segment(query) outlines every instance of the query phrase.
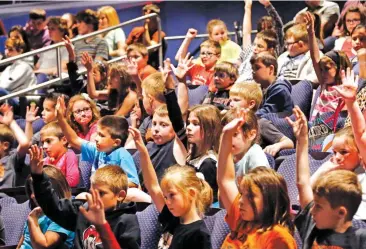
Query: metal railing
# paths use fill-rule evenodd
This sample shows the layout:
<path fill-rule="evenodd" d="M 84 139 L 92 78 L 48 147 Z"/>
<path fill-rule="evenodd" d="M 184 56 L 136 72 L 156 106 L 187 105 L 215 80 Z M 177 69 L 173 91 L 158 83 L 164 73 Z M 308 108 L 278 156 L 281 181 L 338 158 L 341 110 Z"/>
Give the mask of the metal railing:
<path fill-rule="evenodd" d="M 19 91 L 14 92 L 4 96 L 0 97 L 0 102 L 11 98 L 18 97 L 30 92 L 50 86 L 56 83 L 60 82 L 69 78 L 69 77 L 62 77 L 61 58 L 61 47 L 64 46 L 64 41 L 56 44 L 45 47 L 32 51 L 16 56 L 5 59 L 0 61 L 0 66 L 17 60 L 32 56 L 54 49 L 56 49 L 57 71 L 58 77 L 43 83 L 35 85 Z M 126 21 L 114 26 L 98 31 L 96 31 L 86 35 L 79 36 L 76 38 L 71 39 L 71 42 L 75 42 L 98 35 L 136 22 L 150 18 L 156 18 L 158 25 L 158 39 L 159 43 L 148 47 L 148 50 L 159 48 L 159 64 L 162 65 L 163 55 L 162 45 L 161 28 L 161 21 L 159 15 L 155 13 L 145 15 L 137 18 Z M 126 57 L 125 55 L 113 59 L 107 62 L 109 63 L 114 62 Z M 83 73 L 87 70 L 82 70 L 84 71 L 79 71 L 79 73 Z"/>

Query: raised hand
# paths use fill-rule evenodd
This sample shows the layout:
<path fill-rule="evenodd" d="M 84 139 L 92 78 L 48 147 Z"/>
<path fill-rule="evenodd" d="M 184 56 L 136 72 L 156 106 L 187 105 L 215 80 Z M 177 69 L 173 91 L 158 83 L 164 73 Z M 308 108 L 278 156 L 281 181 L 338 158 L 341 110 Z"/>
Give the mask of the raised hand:
<path fill-rule="evenodd" d="M 308 136 L 308 126 L 307 122 L 306 117 L 303 112 L 302 112 L 298 106 L 295 106 L 295 107 L 293 110 L 296 120 L 294 121 L 293 121 L 288 117 L 286 117 L 287 122 L 292 126 L 293 132 L 297 140 L 298 140 L 301 138 L 309 137 Z"/>
<path fill-rule="evenodd" d="M 129 127 L 129 130 L 128 130 L 134 140 L 136 147 L 139 151 L 147 150 L 142 138 L 141 135 L 140 131 L 137 128 Z"/>
<path fill-rule="evenodd" d="M 8 126 L 10 126 L 11 122 L 15 119 L 13 117 L 14 115 L 12 109 L 12 107 L 8 104 L 2 104 L 0 107 L 0 111 L 3 115 L 4 116 L 0 116 L 0 123 L 4 124 Z"/>
<path fill-rule="evenodd" d="M 266 7 L 270 5 L 270 0 L 259 0 L 259 1 L 262 5 Z"/>
<path fill-rule="evenodd" d="M 245 8 L 251 8 L 252 6 L 252 0 L 244 0 L 245 4 Z"/>
<path fill-rule="evenodd" d="M 159 70 L 163 75 L 164 80 L 166 83 L 167 77 L 168 77 L 170 72 L 172 71 L 171 68 L 171 62 L 170 58 L 167 58 L 163 63 L 163 67 L 161 66 L 160 65 Z"/>
<path fill-rule="evenodd" d="M 235 118 L 230 122 L 224 126 L 223 131 L 224 132 L 229 133 L 233 133 L 237 132 L 240 128 L 246 121 L 246 116 L 247 110 L 243 109 L 238 109 L 236 113 L 236 118 Z"/>
<path fill-rule="evenodd" d="M 83 52 L 81 58 L 81 62 L 87 70 L 88 72 L 92 71 L 93 65 L 93 60 L 91 56 L 86 52 Z"/>
<path fill-rule="evenodd" d="M 314 31 L 314 19 L 313 15 L 309 12 L 305 12 L 304 19 L 307 26 L 307 29 L 309 33 L 313 33 Z"/>
<path fill-rule="evenodd" d="M 34 174 L 42 174 L 43 170 L 43 149 L 39 147 L 36 145 L 32 145 L 30 149 L 28 150 L 30 155 L 30 164 L 31 172 Z"/>
<path fill-rule="evenodd" d="M 75 54 L 74 47 L 69 37 L 66 35 L 64 39 L 63 37 L 64 44 L 65 42 L 65 47 L 68 52 L 69 56 L 69 60 L 71 61 L 75 61 L 75 56 L 76 58 Z"/>
<path fill-rule="evenodd" d="M 56 107 L 56 114 L 58 118 L 64 118 L 66 113 L 66 107 L 64 97 L 64 95 L 63 95 L 59 97 L 58 96 Z"/>
<path fill-rule="evenodd" d="M 188 57 L 191 55 L 188 52 L 185 58 L 180 58 L 179 61 L 177 68 L 176 69 L 172 63 L 171 66 L 173 72 L 176 76 L 177 78 L 182 79 L 184 78 L 187 73 L 194 65 L 192 62 L 193 58 L 194 57 Z"/>
<path fill-rule="evenodd" d="M 79 210 L 87 220 L 96 226 L 101 226 L 106 223 L 107 223 L 105 216 L 104 207 L 104 205 L 100 197 L 100 195 L 98 191 L 91 188 L 90 191 L 91 195 L 86 195 L 88 204 L 88 209 L 87 211 L 84 207 L 80 206 Z"/>
<path fill-rule="evenodd" d="M 125 60 L 127 67 L 127 73 L 131 76 L 138 76 L 138 66 L 136 61 L 135 60 L 127 59 Z"/>
<path fill-rule="evenodd" d="M 194 39 L 197 35 L 198 31 L 195 29 L 191 28 L 189 29 L 188 30 L 186 36 L 186 37 L 190 39 Z"/>
<path fill-rule="evenodd" d="M 38 220 L 43 214 L 43 212 L 41 208 L 39 207 L 34 208 L 31 212 L 30 212 L 28 216 L 28 220 L 32 220 L 35 224 L 38 224 Z"/>
<path fill-rule="evenodd" d="M 342 85 L 337 86 L 333 86 L 336 90 L 342 97 L 346 102 L 354 102 L 356 99 L 358 84 L 358 76 L 355 76 L 353 71 L 349 68 L 347 68 L 347 73 L 345 73 L 342 69 L 341 75 L 342 81 Z"/>
<path fill-rule="evenodd" d="M 26 111 L 26 116 L 25 118 L 26 122 L 32 123 L 36 120 L 40 118 L 40 116 L 36 116 L 39 108 L 37 107 L 35 103 L 31 103 L 30 106 L 27 106 Z"/>

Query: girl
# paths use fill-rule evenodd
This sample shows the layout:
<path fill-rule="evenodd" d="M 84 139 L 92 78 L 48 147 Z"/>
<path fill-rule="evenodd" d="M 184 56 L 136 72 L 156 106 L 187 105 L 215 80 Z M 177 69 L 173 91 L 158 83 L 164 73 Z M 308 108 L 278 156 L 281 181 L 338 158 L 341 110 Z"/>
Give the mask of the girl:
<path fill-rule="evenodd" d="M 66 118 L 71 127 L 72 127 L 79 137 L 85 140 L 89 141 L 94 142 L 95 140 L 97 129 L 97 122 L 100 117 L 99 111 L 98 111 L 94 101 L 90 99 L 88 95 L 83 94 L 81 95 L 76 95 L 71 98 L 67 107 L 66 114 Z"/>
<path fill-rule="evenodd" d="M 30 206 L 32 210 L 28 217 L 28 221 L 25 225 L 24 229 L 24 233 L 20 240 L 17 248 L 20 249 L 43 248 L 50 248 L 61 247 L 72 248 L 73 246 L 74 233 L 63 228 L 58 225 L 42 213 L 42 209 L 38 205 L 33 192 L 32 178 L 29 176 L 26 182 L 25 189 L 30 202 Z M 44 172 L 51 180 L 53 188 L 58 196 L 61 198 L 66 198 L 71 199 L 71 190 L 64 176 L 58 168 L 52 166 L 46 165 L 44 167 Z"/>
<path fill-rule="evenodd" d="M 320 53 L 316 39 L 314 29 L 314 19 L 308 11 L 304 18 L 306 19 L 309 41 L 310 53 L 314 68 L 321 88 L 321 92 L 319 97 L 316 101 L 313 113 L 311 113 L 310 121 L 314 121 L 316 117 L 324 113 L 329 112 L 335 112 L 338 106 L 342 107 L 344 105 L 340 102 L 341 98 L 335 89 L 334 86 L 341 83 L 341 71 L 352 66 L 346 54 L 341 51 L 331 51 L 327 53 L 320 59 Z"/>
<path fill-rule="evenodd" d="M 30 51 L 30 46 L 26 32 L 23 28 L 23 27 L 19 25 L 14 25 L 16 26 L 12 26 L 8 33 L 8 37 L 12 39 L 19 39 L 23 41 L 25 45 L 23 54 L 24 53 L 26 53 Z M 34 66 L 34 56 L 29 56 L 23 59 L 25 61 L 32 67 Z"/>
<path fill-rule="evenodd" d="M 232 159 L 232 138 L 238 131 L 242 129 L 241 126 L 246 126 L 247 119 L 243 110 L 233 119 L 233 120 L 224 127 L 219 152 L 218 171 L 217 180 L 219 185 L 220 197 L 224 207 L 227 211 L 226 221 L 230 228 L 231 232 L 226 238 L 221 248 L 225 249 L 232 248 L 264 248 L 268 249 L 283 248 L 296 248 L 296 244 L 292 234 L 294 230 L 290 215 L 290 205 L 286 183 L 282 176 L 275 172 L 274 170 L 263 167 L 257 167 L 243 176 L 242 180 L 236 183 L 234 166 Z"/>
<path fill-rule="evenodd" d="M 208 183 L 198 177 L 195 170 L 191 167 L 174 165 L 166 170 L 160 182 L 160 186 L 153 166 L 150 160 L 149 154 L 144 144 L 138 129 L 130 128 L 129 131 L 133 138 L 141 156 L 141 165 L 143 177 L 150 195 L 160 214 L 159 219 L 163 226 L 163 232 L 172 234 L 173 238 L 164 234 L 162 239 L 159 244 L 159 248 L 167 248 L 171 249 L 184 248 L 194 248 L 207 249 L 211 248 L 210 237 L 208 230 L 202 218 L 204 211 L 208 208 L 212 201 L 212 190 Z M 166 244 L 170 242 L 170 245 Z"/>
<path fill-rule="evenodd" d="M 83 53 L 82 57 L 82 61 L 83 65 L 87 68 L 88 79 L 88 83 L 87 87 L 88 93 L 91 98 L 95 98 L 99 100 L 108 100 L 108 106 L 109 112 L 114 110 L 117 106 L 117 111 L 114 112 L 115 115 L 128 116 L 132 110 L 137 100 L 136 86 L 131 77 L 127 72 L 125 66 L 121 64 L 114 64 L 110 66 L 109 73 L 109 79 L 107 88 L 103 90 L 96 90 L 94 80 L 94 74 L 92 70 L 92 59 L 87 53 Z"/>
<path fill-rule="evenodd" d="M 246 174 L 252 169 L 258 166 L 264 166 L 269 167 L 269 164 L 267 158 L 262 149 L 256 142 L 259 134 L 257 118 L 254 112 L 251 111 L 247 113 L 245 125 L 239 126 L 242 128 L 237 130 L 233 133 L 229 133 L 230 137 L 230 141 L 224 141 L 228 144 L 226 148 L 231 148 L 231 152 L 233 155 L 233 160 L 235 164 L 236 176 L 241 177 Z M 238 109 L 230 109 L 225 115 L 222 120 L 222 126 L 228 125 L 231 122 L 236 119 Z"/>
<path fill-rule="evenodd" d="M 125 42 L 126 38 L 124 32 L 122 28 L 118 28 L 105 33 L 103 33 L 102 36 L 106 41 L 108 45 L 109 52 L 109 56 L 113 58 L 114 57 L 118 57 L 126 54 L 126 46 Z M 119 25 L 120 21 L 117 13 L 115 9 L 111 6 L 104 6 L 98 9 L 99 25 L 99 30 L 102 30 L 112 26 Z"/>
<path fill-rule="evenodd" d="M 353 30 L 351 34 L 352 41 L 352 45 L 353 49 L 357 52 L 357 58 L 356 56 L 354 60 L 352 60 L 352 64 L 354 65 L 353 69 L 356 74 L 359 74 L 360 78 L 365 79 L 366 79 L 366 69 L 365 65 L 366 61 L 366 51 L 365 53 L 366 47 L 366 24 L 358 24 Z M 361 64 L 364 66 L 360 67 L 360 65 Z"/>

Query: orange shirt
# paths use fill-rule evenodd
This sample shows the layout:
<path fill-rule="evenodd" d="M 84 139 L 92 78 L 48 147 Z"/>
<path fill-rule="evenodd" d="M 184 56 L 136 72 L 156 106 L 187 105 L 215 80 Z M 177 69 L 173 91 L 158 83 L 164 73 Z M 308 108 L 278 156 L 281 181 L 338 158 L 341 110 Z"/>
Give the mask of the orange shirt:
<path fill-rule="evenodd" d="M 238 226 L 241 220 L 239 209 L 239 203 L 240 195 L 238 195 L 234 201 L 231 208 L 226 215 L 225 219 L 229 226 L 231 231 L 229 235 L 226 238 L 221 247 L 221 249 L 285 249 L 296 249 L 297 247 L 296 243 L 293 237 L 290 233 L 288 229 L 280 225 L 274 226 L 271 230 L 263 232 L 255 231 L 248 234 L 245 230 L 239 227 Z"/>
<path fill-rule="evenodd" d="M 147 77 L 152 74 L 158 72 L 155 68 L 150 65 L 146 65 L 143 69 L 138 72 L 138 74 L 142 82 L 146 77 Z"/>
<path fill-rule="evenodd" d="M 215 71 L 213 66 L 212 69 L 208 70 L 203 66 L 198 64 L 195 64 L 187 73 L 187 74 L 191 79 L 192 86 L 193 85 L 206 85 L 209 87 L 209 91 L 214 92 L 217 90 L 214 83 L 214 75 Z"/>

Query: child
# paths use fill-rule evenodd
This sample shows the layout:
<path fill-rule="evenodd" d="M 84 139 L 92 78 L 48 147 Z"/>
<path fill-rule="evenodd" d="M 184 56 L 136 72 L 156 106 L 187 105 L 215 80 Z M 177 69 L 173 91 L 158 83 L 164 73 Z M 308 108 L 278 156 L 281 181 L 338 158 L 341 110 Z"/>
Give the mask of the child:
<path fill-rule="evenodd" d="M 258 166 L 264 166 L 269 167 L 269 164 L 267 158 L 262 149 L 256 142 L 259 134 L 258 128 L 258 124 L 256 116 L 253 112 L 249 111 L 247 115 L 247 119 L 245 124 L 241 126 L 241 129 L 239 129 L 233 133 L 229 133 L 229 135 L 232 135 L 228 141 L 222 141 L 221 144 L 225 143 L 228 148 L 232 148 L 233 159 L 235 164 L 236 176 L 240 177 L 250 172 L 250 170 Z M 222 120 L 222 126 L 228 125 L 232 121 L 235 119 L 238 111 L 238 109 L 233 109 L 228 111 L 225 115 Z"/>
<path fill-rule="evenodd" d="M 47 27 L 46 15 L 46 11 L 43 9 L 32 9 L 29 13 L 29 20 L 25 26 L 24 30 L 25 29 L 27 33 L 27 37 L 32 50 L 34 50 L 50 45 L 51 41 Z"/>
<path fill-rule="evenodd" d="M 96 90 L 94 79 L 94 71 L 92 65 L 92 60 L 90 56 L 85 53 L 82 57 L 82 64 L 87 68 L 88 84 L 87 89 L 90 97 L 95 99 L 102 100 L 108 100 L 108 107 L 111 107 L 112 111 L 117 108 L 115 115 L 128 116 L 134 105 L 137 100 L 136 86 L 131 77 L 127 72 L 126 67 L 120 64 L 115 64 L 110 67 L 109 72 L 109 79 L 107 88 L 102 90 Z M 116 94 L 114 96 L 114 90 Z"/>
<path fill-rule="evenodd" d="M 18 186 L 23 186 L 27 175 L 27 168 L 24 163 L 25 158 L 29 145 L 29 141 L 25 135 L 23 131 L 17 124 L 13 118 L 13 112 L 11 107 L 6 104 L 0 105 L 0 112 L 3 114 L 0 117 L 0 174 L 0 188 L 12 188 Z M 12 148 L 15 138 L 18 142 L 18 146 L 14 151 Z"/>
<path fill-rule="evenodd" d="M 32 178 L 29 176 L 26 182 L 25 188 L 30 204 L 32 210 L 24 227 L 24 232 L 18 244 L 18 248 L 23 249 L 49 248 L 60 247 L 72 248 L 75 235 L 75 233 L 63 228 L 46 216 L 38 205 L 33 188 Z M 62 172 L 53 166 L 45 165 L 44 168 L 44 173 L 48 176 L 54 190 L 55 195 L 60 199 L 71 199 L 71 190 Z"/>
<path fill-rule="evenodd" d="M 68 150 L 67 145 L 67 141 L 60 127 L 56 121 L 44 125 L 40 132 L 41 137 L 42 147 L 45 152 L 47 156 L 44 160 L 45 164 L 53 165 L 60 169 L 64 175 L 70 187 L 76 187 L 79 183 L 79 176 L 78 159 L 75 154 L 72 150 Z"/>
<path fill-rule="evenodd" d="M 71 98 L 67 107 L 66 114 L 66 118 L 69 124 L 74 130 L 80 138 L 89 141 L 94 142 L 97 135 L 97 121 L 99 120 L 100 116 L 99 112 L 94 101 L 90 99 L 87 94 L 82 94 L 80 95 L 76 95 Z"/>
<path fill-rule="evenodd" d="M 262 52 L 258 54 L 253 56 L 250 61 L 253 71 L 253 78 L 256 82 L 260 84 L 264 92 L 263 100 L 256 114 L 260 117 L 265 114 L 270 113 L 282 113 L 286 115 L 290 114 L 293 107 L 293 101 L 291 96 L 292 86 L 290 82 L 285 79 L 277 78 L 277 74 L 278 66 L 276 58 L 267 52 Z"/>
<path fill-rule="evenodd" d="M 352 172 L 344 170 L 336 170 L 328 173 L 317 179 L 313 185 L 310 184 L 310 173 L 308 157 L 308 134 L 307 121 L 305 116 L 298 107 L 295 107 L 294 112 L 297 121 L 292 121 L 287 117 L 288 122 L 292 125 L 294 133 L 297 139 L 296 166 L 296 181 L 299 192 L 299 200 L 302 211 L 297 216 L 295 220 L 295 224 L 300 234 L 302 240 L 304 244 L 303 248 L 323 247 L 346 248 L 363 248 L 366 242 L 365 237 L 365 230 L 357 230 L 352 227 L 352 219 L 358 208 L 361 202 L 362 194 L 361 187 L 356 175 Z"/>
<path fill-rule="evenodd" d="M 169 249 L 186 248 L 198 248 L 207 249 L 211 248 L 210 237 L 208 230 L 205 224 L 202 220 L 202 216 L 207 207 L 212 203 L 212 190 L 208 184 L 203 180 L 197 177 L 196 172 L 192 167 L 182 166 L 173 166 L 166 170 L 159 186 L 158 178 L 155 172 L 154 167 L 150 159 L 148 150 L 145 146 L 138 130 L 130 127 L 129 131 L 133 137 L 141 156 L 141 165 L 143 177 L 147 188 L 157 209 L 160 214 L 158 219 L 163 226 L 163 232 L 171 234 L 167 236 L 163 236 L 159 244 L 164 247 L 170 242 Z"/>
<path fill-rule="evenodd" d="M 351 61 L 353 65 L 354 63 L 353 70 L 355 73 L 360 75 L 360 78 L 365 79 L 366 79 L 366 71 L 365 67 L 361 67 L 360 65 L 366 65 L 361 63 L 366 63 L 366 51 L 365 53 L 366 47 L 366 24 L 358 24 L 353 30 L 351 34 L 352 41 L 352 45 L 353 49 L 357 52 L 357 57 Z"/>
<path fill-rule="evenodd" d="M 100 119 L 97 123 L 97 134 L 95 138 L 95 143 L 89 142 L 82 139 L 77 134 L 67 122 L 64 115 L 66 109 L 63 97 L 59 97 L 57 105 L 57 116 L 59 124 L 70 146 L 80 151 L 81 149 L 81 160 L 93 163 L 92 172 L 108 164 L 113 164 L 118 165 L 126 171 L 131 186 L 139 185 L 139 182 L 135 165 L 131 156 L 123 147 L 126 141 L 128 124 L 125 118 L 108 115 Z"/>
<path fill-rule="evenodd" d="M 227 211 L 226 220 L 231 231 L 223 243 L 221 248 L 225 249 L 232 248 L 268 248 L 275 249 L 296 248 L 296 244 L 292 234 L 294 230 L 291 220 L 290 213 L 290 205 L 286 183 L 282 176 L 275 172 L 274 170 L 259 166 L 255 168 L 243 176 L 242 180 L 239 180 L 237 185 L 231 151 L 232 143 L 232 138 L 241 128 L 248 121 L 243 117 L 244 113 L 242 112 L 224 127 L 219 152 L 218 170 L 217 179 L 219 185 L 220 199 L 224 207 Z"/>
<path fill-rule="evenodd" d="M 262 101 L 263 95 L 261 90 L 260 85 L 254 82 L 236 82 L 230 90 L 230 109 L 237 108 L 243 108 L 251 110 L 256 113 Z M 290 149 L 294 148 L 294 143 L 276 128 L 272 123 L 272 122 L 264 118 L 258 118 L 259 131 L 259 143 L 263 150 L 265 152 L 273 156 L 275 156 L 280 150 L 285 149 Z"/>
<path fill-rule="evenodd" d="M 320 115 L 327 112 L 334 112 L 340 104 L 341 105 L 340 100 L 341 98 L 337 91 L 334 89 L 334 85 L 337 85 L 341 83 L 341 79 L 340 75 L 342 71 L 351 66 L 351 64 L 346 54 L 340 51 L 331 51 L 325 54 L 325 56 L 321 57 L 319 49 L 317 43 L 314 30 L 314 20 L 310 13 L 307 13 L 305 17 L 306 21 L 308 25 L 307 27 L 309 36 L 309 41 L 310 53 L 313 64 L 321 89 L 321 93 L 316 102 L 313 113 L 311 113 L 310 121 L 313 121 Z"/>
<path fill-rule="evenodd" d="M 83 203 L 77 200 L 61 199 L 56 195 L 48 176 L 43 173 L 43 165 L 41 161 L 44 152 L 36 146 L 33 145 L 30 150 L 31 158 L 31 168 L 35 198 L 44 212 L 48 217 L 59 224 L 64 228 L 75 232 L 74 247 L 80 249 L 96 248 L 101 243 L 99 235 L 95 230 L 95 227 L 87 221 L 79 211 Z M 99 168 L 91 178 L 92 189 L 100 193 L 103 204 L 106 219 L 111 225 L 112 231 L 116 237 L 121 248 L 136 249 L 140 248 L 140 231 L 137 219 L 135 215 L 136 207 L 134 203 L 123 203 L 128 187 L 128 180 L 126 175 L 122 169 L 118 166 L 112 165 L 108 165 L 102 168 Z"/>

